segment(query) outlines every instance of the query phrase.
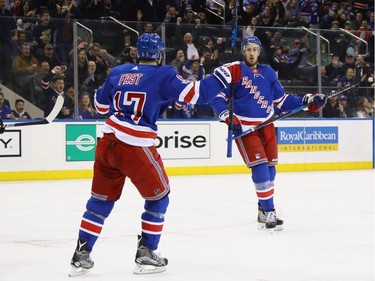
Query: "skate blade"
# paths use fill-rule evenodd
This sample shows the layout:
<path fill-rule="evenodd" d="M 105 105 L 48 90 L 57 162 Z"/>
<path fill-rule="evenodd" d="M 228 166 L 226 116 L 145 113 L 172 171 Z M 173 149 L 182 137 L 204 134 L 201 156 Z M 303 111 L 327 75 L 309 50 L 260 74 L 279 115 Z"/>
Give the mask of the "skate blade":
<path fill-rule="evenodd" d="M 265 223 L 258 223 L 258 230 L 264 230 L 272 232 L 275 231 L 282 231 L 283 229 L 283 225 L 278 225 L 274 228 L 268 229 L 270 228 L 266 228 Z"/>
<path fill-rule="evenodd" d="M 90 269 L 86 269 L 81 267 L 78 268 L 74 266 L 72 266 L 72 268 L 69 274 L 68 275 L 69 277 L 73 277 L 80 276 L 86 274 L 90 271 Z"/>
<path fill-rule="evenodd" d="M 136 264 L 136 265 L 133 271 L 134 274 L 151 274 L 164 272 L 167 269 L 166 266 L 158 266 L 146 265 Z"/>

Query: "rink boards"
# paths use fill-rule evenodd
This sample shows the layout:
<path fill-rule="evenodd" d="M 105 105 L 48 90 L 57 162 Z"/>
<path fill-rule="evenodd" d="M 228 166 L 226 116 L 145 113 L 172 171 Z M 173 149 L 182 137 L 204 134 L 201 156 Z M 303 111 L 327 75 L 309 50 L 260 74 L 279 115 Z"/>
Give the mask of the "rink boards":
<path fill-rule="evenodd" d="M 23 127 L 9 130 L 0 136 L 0 181 L 15 180 L 88 178 L 92 176 L 92 168 L 96 143 L 101 136 L 101 128 L 103 122 L 92 121 L 66 122 L 58 121 L 48 125 Z M 374 119 L 289 119 L 276 122 L 279 147 L 279 160 L 278 171 L 310 171 L 368 169 L 374 169 Z M 169 175 L 219 174 L 236 173 L 245 173 L 249 170 L 244 166 L 235 144 L 233 142 L 233 155 L 230 159 L 226 157 L 227 144 L 226 140 L 227 130 L 224 124 L 217 121 L 196 120 L 198 121 L 158 121 L 159 133 L 155 143 L 163 159 Z"/>

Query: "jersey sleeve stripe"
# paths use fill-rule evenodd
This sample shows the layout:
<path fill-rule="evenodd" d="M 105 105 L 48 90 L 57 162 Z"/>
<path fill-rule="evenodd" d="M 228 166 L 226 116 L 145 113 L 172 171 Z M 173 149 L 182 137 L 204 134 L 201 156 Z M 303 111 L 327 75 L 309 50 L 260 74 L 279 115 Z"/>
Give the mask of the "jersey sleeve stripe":
<path fill-rule="evenodd" d="M 109 112 L 109 110 L 110 106 L 109 105 L 105 105 L 98 103 L 95 99 L 95 107 L 100 114 L 105 114 Z"/>

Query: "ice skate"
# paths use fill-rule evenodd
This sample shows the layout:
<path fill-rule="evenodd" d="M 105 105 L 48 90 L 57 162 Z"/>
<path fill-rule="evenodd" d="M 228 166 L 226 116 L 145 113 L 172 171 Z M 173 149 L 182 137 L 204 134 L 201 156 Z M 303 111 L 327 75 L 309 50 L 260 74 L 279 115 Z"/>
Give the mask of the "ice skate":
<path fill-rule="evenodd" d="M 90 252 L 86 250 L 86 248 L 87 242 L 78 239 L 77 246 L 72 258 L 71 263 L 72 268 L 70 274 L 69 272 L 69 277 L 73 277 L 82 275 L 88 273 L 90 269 L 94 266 L 94 263 L 90 257 Z"/>
<path fill-rule="evenodd" d="M 259 207 L 258 205 L 258 219 L 257 217 L 258 225 L 258 229 L 265 230 L 272 230 L 279 231 L 283 230 L 283 220 L 277 218 L 275 210 L 269 212 L 265 212 L 260 205 Z"/>
<path fill-rule="evenodd" d="M 138 246 L 136 255 L 135 260 L 136 265 L 134 270 L 133 273 L 136 274 L 146 274 L 159 273 L 164 271 L 167 269 L 166 267 L 169 261 L 165 258 L 161 257 L 156 254 L 151 250 L 145 246 L 144 245 L 144 239 L 142 236 L 138 236 Z"/>

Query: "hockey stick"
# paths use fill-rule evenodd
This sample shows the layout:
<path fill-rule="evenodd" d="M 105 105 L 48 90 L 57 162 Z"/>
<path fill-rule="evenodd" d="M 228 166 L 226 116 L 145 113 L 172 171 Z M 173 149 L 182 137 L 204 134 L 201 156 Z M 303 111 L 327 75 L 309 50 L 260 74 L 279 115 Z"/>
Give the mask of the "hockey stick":
<path fill-rule="evenodd" d="M 61 110 L 63 106 L 64 102 L 64 98 L 62 96 L 58 96 L 56 100 L 55 104 L 52 110 L 49 115 L 45 118 L 43 119 L 30 121 L 13 123 L 9 123 L 4 125 L 1 119 L 0 120 L 0 133 L 2 133 L 7 129 L 5 128 L 14 127 L 24 126 L 39 125 L 48 124 L 52 122 L 57 116 Z"/>
<path fill-rule="evenodd" d="M 227 152 L 227 156 L 228 158 L 232 157 L 232 150 L 233 128 L 233 109 L 234 89 L 234 85 L 232 82 L 230 86 L 231 88 L 231 92 L 230 96 L 228 100 L 228 108 L 229 112 L 228 123 L 228 133 Z M 238 15 L 237 11 L 238 9 L 238 1 L 236 0 L 234 9 L 235 9 L 233 17 L 232 28 L 231 48 L 232 50 L 232 61 L 234 61 L 235 57 L 235 47 L 237 35 L 237 31 Z"/>
<path fill-rule="evenodd" d="M 313 101 L 305 105 L 302 105 L 290 111 L 283 113 L 282 113 L 271 118 L 255 127 L 245 131 L 241 134 L 231 138 L 236 139 L 248 134 L 265 127 L 266 126 L 279 120 L 282 119 L 286 118 L 302 110 L 303 110 L 313 104 Z M 327 97 L 327 99 L 341 94 L 359 85 L 359 83 L 356 83 L 342 90 L 333 93 Z"/>

